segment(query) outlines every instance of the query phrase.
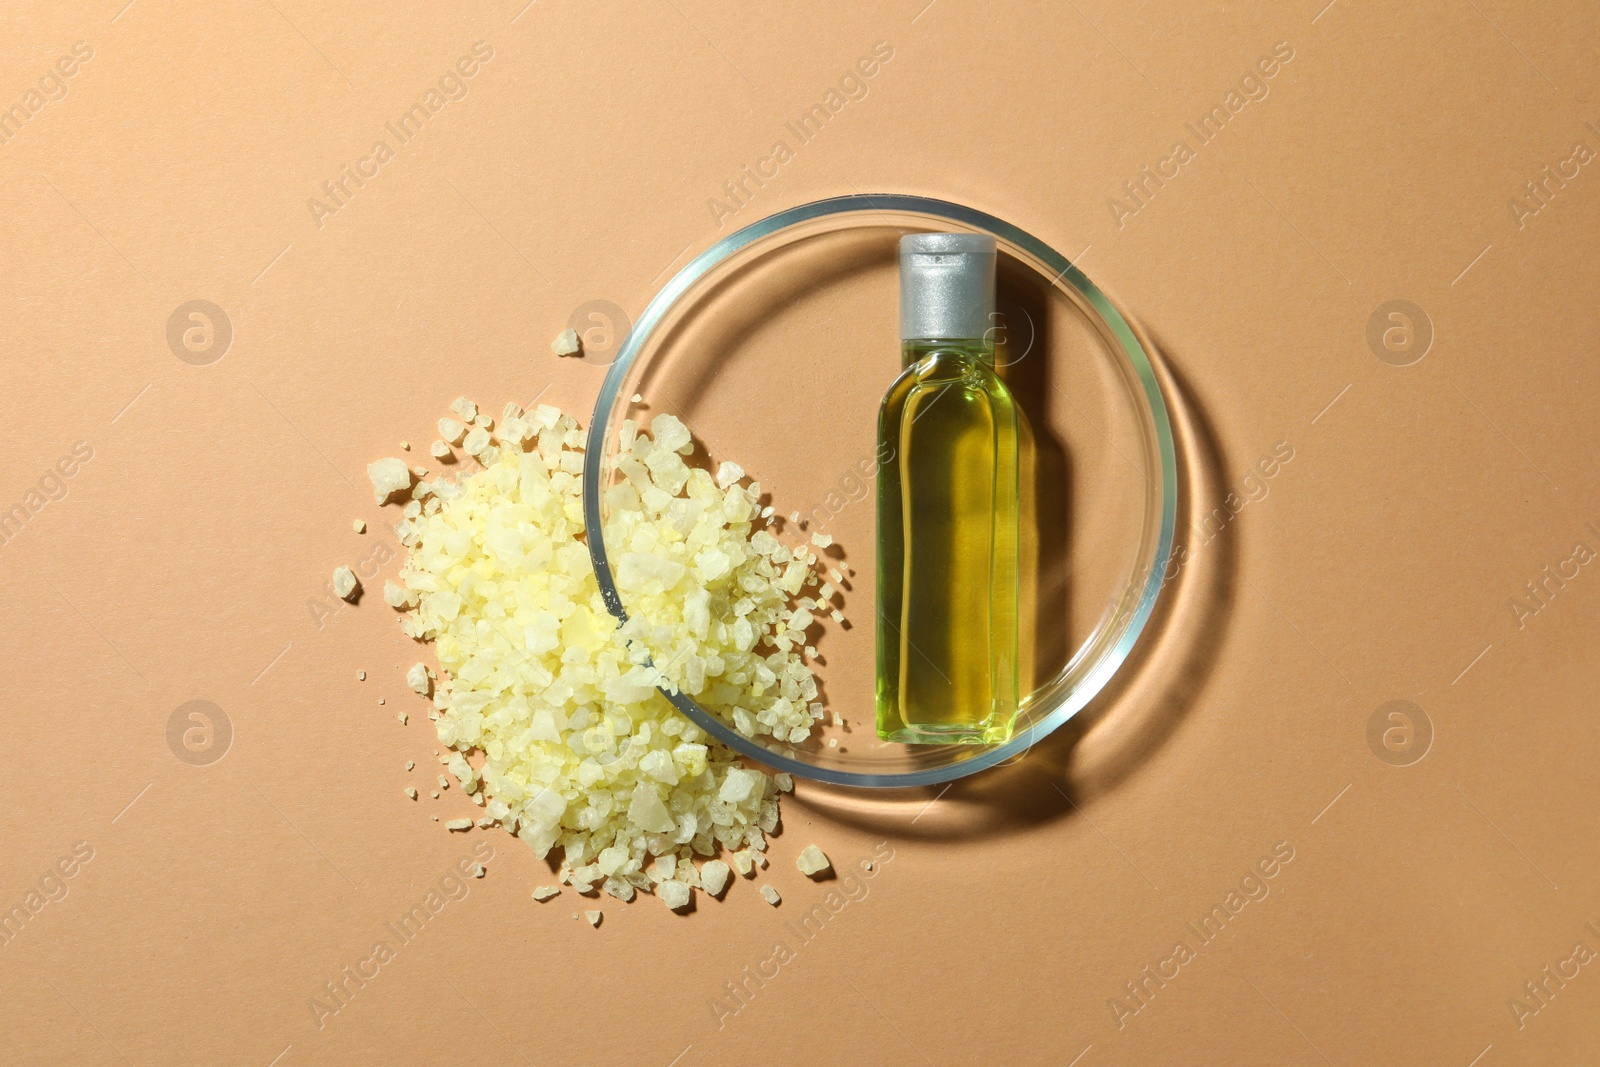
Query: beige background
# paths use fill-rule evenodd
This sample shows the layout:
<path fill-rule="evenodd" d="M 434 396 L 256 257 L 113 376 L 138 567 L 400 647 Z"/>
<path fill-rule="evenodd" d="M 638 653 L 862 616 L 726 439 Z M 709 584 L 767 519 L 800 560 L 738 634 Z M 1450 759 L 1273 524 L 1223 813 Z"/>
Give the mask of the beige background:
<path fill-rule="evenodd" d="M 6 390 L 0 508 L 23 507 L 0 550 L 8 671 L 0 908 L 39 907 L 0 948 L 5 1061 L 43 1064 L 628 1063 L 1160 1064 L 1577 1064 L 1595 1045 L 1600 969 L 1591 963 L 1534 1001 L 1523 985 L 1600 945 L 1593 697 L 1600 582 L 1584 564 L 1520 623 L 1510 599 L 1600 537 L 1600 483 L 1592 471 L 1599 176 L 1591 161 L 1519 224 L 1508 202 L 1581 143 L 1600 151 L 1596 9 L 1580 3 L 1269 4 L 970 3 L 718 5 L 696 0 L 329 5 L 292 0 L 12 3 L 0 17 L 0 104 L 29 114 L 0 149 Z M 866 799 L 801 788 L 776 847 L 777 912 L 739 885 L 727 902 L 675 918 L 653 901 L 609 908 L 599 931 L 526 895 L 544 869 L 504 834 L 445 835 L 400 789 L 434 767 L 425 718 L 394 722 L 412 650 L 379 604 L 330 611 L 323 583 L 337 561 L 395 570 L 362 467 L 403 436 L 423 445 L 442 405 L 463 391 L 494 405 L 539 393 L 586 416 L 601 371 L 548 357 L 545 341 L 594 299 L 637 314 L 667 271 L 735 225 L 819 196 L 877 190 L 943 195 L 1006 216 L 1071 254 L 1160 344 L 1184 453 L 1187 556 L 1142 655 L 1082 722 L 1016 767 L 937 793 Z M 894 57 L 756 196 L 721 225 L 706 203 L 882 40 Z M 307 204 L 478 41 L 494 52 L 451 103 L 318 226 Z M 1294 59 L 1120 227 L 1108 203 L 1282 41 Z M 488 869 L 318 1027 L 309 1005 L 461 860 L 488 845 Z M 787 925 L 823 895 L 788 860 L 814 839 L 842 865 L 893 849 L 866 890 L 806 942 Z M 181 361 L 167 343 L 168 317 L 196 298 L 216 303 L 233 327 L 231 346 L 207 366 Z M 1209 543 L 1192 527 L 1282 441 L 1295 458 Z M 1379 361 L 1368 320 L 1391 299 L 1420 307 L 1432 343 Z M 233 737 L 184 762 L 167 722 L 189 700 L 214 702 Z M 1293 855 L 1208 945 L 1190 930 L 1276 847 Z M 794 954 L 735 1014 L 711 1004 L 783 941 Z M 1413 701 L 1411 747 L 1368 743 L 1368 720 L 1389 700 Z M 1183 940 L 1197 953 L 1139 1007 L 1125 988 Z M 49 103 L 27 97 L 80 40 L 93 49 Z M 454 790 L 432 810 L 471 813 Z"/>

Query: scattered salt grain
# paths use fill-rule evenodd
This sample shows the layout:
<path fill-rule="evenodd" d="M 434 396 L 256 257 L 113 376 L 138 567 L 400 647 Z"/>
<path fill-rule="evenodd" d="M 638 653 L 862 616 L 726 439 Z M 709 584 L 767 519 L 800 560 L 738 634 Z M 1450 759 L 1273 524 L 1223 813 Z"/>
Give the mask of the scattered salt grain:
<path fill-rule="evenodd" d="M 598 927 L 602 919 L 602 912 L 599 910 L 585 910 L 584 915 L 586 919 L 592 927 Z"/>
<path fill-rule="evenodd" d="M 422 696 L 428 696 L 431 689 L 431 682 L 428 669 L 425 664 L 418 662 L 408 669 L 406 676 L 406 682 L 414 692 Z"/>
<path fill-rule="evenodd" d="M 437 426 L 441 440 L 451 445 L 460 445 L 467 430 L 466 426 L 457 420 L 446 417 L 438 420 Z"/>
<path fill-rule="evenodd" d="M 777 890 L 771 885 L 766 885 L 761 887 L 761 894 L 766 901 L 771 905 L 775 907 L 781 902 L 781 896 Z"/>
<path fill-rule="evenodd" d="M 368 464 L 368 476 L 373 486 L 375 501 L 381 505 L 389 502 L 392 497 L 410 489 L 413 475 L 403 460 L 392 458 L 383 458 Z"/>
<path fill-rule="evenodd" d="M 362 519 L 357 519 L 352 521 L 352 527 L 355 533 L 362 534 L 366 532 L 367 524 Z"/>
<path fill-rule="evenodd" d="M 480 863 L 476 863 L 472 869 L 472 877 L 481 879 L 486 876 L 486 868 Z"/>
<path fill-rule="evenodd" d="M 354 595 L 360 588 L 360 584 L 353 571 L 347 566 L 341 565 L 334 570 L 332 580 L 335 593 L 342 599 L 349 601 L 353 599 Z"/>
<path fill-rule="evenodd" d="M 453 454 L 450 445 L 441 439 L 436 439 L 430 446 L 430 453 L 434 458 L 442 460 L 448 459 Z"/>
<path fill-rule="evenodd" d="M 578 353 L 580 349 L 579 339 L 576 330 L 572 328 L 567 328 L 559 333 L 551 343 L 551 351 L 558 356 L 568 356 Z"/>
<path fill-rule="evenodd" d="M 451 820 L 445 824 L 447 830 L 454 832 L 464 832 L 472 829 L 474 824 L 472 819 L 468 818 L 460 818 Z"/>
<path fill-rule="evenodd" d="M 546 885 L 535 887 L 530 894 L 536 901 L 543 902 L 553 898 L 559 895 L 561 891 L 559 885 Z"/>
<path fill-rule="evenodd" d="M 418 790 L 414 787 L 406 787 L 404 791 L 407 796 L 414 801 L 418 799 Z"/>
<path fill-rule="evenodd" d="M 808 876 L 814 876 L 830 869 L 831 865 L 830 861 L 818 846 L 812 844 L 803 849 L 796 861 L 797 868 L 804 874 Z"/>

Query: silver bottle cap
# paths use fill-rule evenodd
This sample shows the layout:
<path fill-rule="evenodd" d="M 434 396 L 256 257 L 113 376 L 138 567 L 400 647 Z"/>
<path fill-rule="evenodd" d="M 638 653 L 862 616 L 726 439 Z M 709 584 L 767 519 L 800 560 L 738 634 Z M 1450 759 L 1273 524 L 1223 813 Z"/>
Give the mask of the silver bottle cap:
<path fill-rule="evenodd" d="M 977 234 L 927 233 L 903 236 L 899 241 L 901 339 L 982 339 L 990 328 L 995 302 L 996 243 L 993 237 Z"/>

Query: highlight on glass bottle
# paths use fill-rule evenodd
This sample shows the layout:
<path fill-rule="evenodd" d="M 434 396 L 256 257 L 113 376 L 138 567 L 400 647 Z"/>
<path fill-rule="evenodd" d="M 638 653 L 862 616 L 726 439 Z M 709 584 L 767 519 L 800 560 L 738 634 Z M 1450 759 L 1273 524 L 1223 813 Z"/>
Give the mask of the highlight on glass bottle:
<path fill-rule="evenodd" d="M 876 724 L 879 737 L 894 742 L 996 744 L 1010 739 L 1019 707 L 1019 417 L 1012 396 L 996 372 L 990 325 L 995 303 L 996 241 L 986 235 L 925 233 L 900 239 L 900 310 L 903 369 L 881 402 L 878 431 L 880 467 L 878 486 Z"/>

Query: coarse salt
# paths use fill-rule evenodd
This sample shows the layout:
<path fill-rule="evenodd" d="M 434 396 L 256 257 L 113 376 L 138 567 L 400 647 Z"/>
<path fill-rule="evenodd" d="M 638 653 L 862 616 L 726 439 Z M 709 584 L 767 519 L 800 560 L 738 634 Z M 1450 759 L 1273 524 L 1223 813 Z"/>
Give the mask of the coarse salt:
<path fill-rule="evenodd" d="M 368 464 L 368 475 L 373 486 L 375 500 L 380 505 L 386 503 L 393 497 L 410 489 L 413 477 L 412 473 L 403 460 L 392 458 L 383 458 Z"/>
<path fill-rule="evenodd" d="M 406 676 L 407 683 L 413 691 L 422 696 L 428 696 L 431 689 L 431 681 L 429 672 L 425 664 L 418 662 L 408 669 Z"/>
<path fill-rule="evenodd" d="M 333 571 L 332 582 L 335 593 L 342 599 L 350 602 L 360 588 L 360 584 L 354 572 L 347 566 L 341 565 Z"/>
<path fill-rule="evenodd" d="M 656 888 L 656 892 L 665 906 L 672 910 L 678 910 L 688 905 L 692 895 L 692 889 L 686 882 L 675 880 L 668 880 L 660 883 Z"/>
<path fill-rule="evenodd" d="M 830 861 L 818 846 L 812 844 L 803 849 L 796 861 L 797 868 L 805 875 L 812 876 L 825 872 L 830 869 L 831 865 Z"/>
<path fill-rule="evenodd" d="M 794 599 L 812 575 L 809 562 L 754 525 L 760 492 L 733 463 L 718 467 L 718 477 L 683 462 L 696 446 L 683 421 L 661 413 L 645 428 L 625 422 L 616 483 L 608 490 L 607 538 L 630 621 L 619 626 L 600 595 L 583 537 L 581 426 L 557 409 L 543 403 L 522 416 L 508 416 L 498 432 L 460 427 L 485 469 L 434 482 L 430 506 L 398 531 L 409 552 L 398 588 L 384 599 L 402 610 L 406 635 L 432 642 L 442 670 L 436 682 L 420 662 L 407 673 L 408 685 L 434 702 L 439 740 L 454 751 L 451 769 L 490 819 L 524 839 L 540 858 L 561 848 L 564 880 L 586 892 L 604 882 L 609 894 L 623 900 L 634 890 L 655 891 L 671 909 L 686 905 L 695 887 L 726 889 L 728 864 L 710 858 L 723 848 L 741 872 L 749 871 L 778 822 L 777 793 L 793 784 L 738 765 L 735 754 L 680 717 L 657 687 L 686 692 L 745 734 L 798 744 L 814 725 L 806 704 L 817 684 L 800 651 L 782 636 L 796 609 Z M 454 409 L 469 423 L 478 413 L 465 398 Z M 481 751 L 483 766 L 473 771 L 460 756 Z M 645 869 L 669 860 L 674 864 L 654 880 Z"/>
<path fill-rule="evenodd" d="M 566 356 L 576 354 L 580 351 L 580 344 L 577 332 L 572 328 L 567 328 L 560 332 L 551 343 L 551 351 L 558 356 Z"/>
<path fill-rule="evenodd" d="M 707 894 L 713 897 L 720 897 L 731 877 L 731 871 L 727 863 L 720 860 L 709 860 L 701 865 L 699 873 L 702 887 Z"/>

